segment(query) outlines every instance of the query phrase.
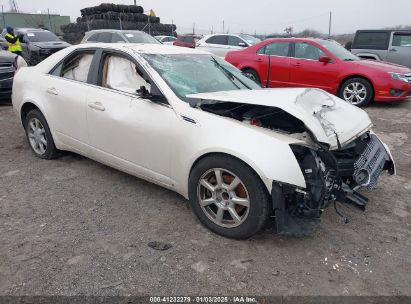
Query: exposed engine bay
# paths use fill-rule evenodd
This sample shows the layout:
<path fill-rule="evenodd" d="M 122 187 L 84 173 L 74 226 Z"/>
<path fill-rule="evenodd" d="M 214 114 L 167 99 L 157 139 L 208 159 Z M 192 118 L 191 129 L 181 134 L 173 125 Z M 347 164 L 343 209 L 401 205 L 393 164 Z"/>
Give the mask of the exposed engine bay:
<path fill-rule="evenodd" d="M 295 235 L 309 233 L 319 226 L 319 219 L 323 210 L 332 204 L 339 215 L 344 216 L 337 210 L 336 202 L 351 203 L 364 210 L 369 199 L 356 191 L 363 187 L 371 190 L 376 186 L 378 178 L 382 171 L 387 170 L 390 174 L 394 174 L 394 166 L 388 153 L 381 141 L 373 134 L 366 132 L 344 146 L 338 145 L 338 149 L 330 150 L 328 145 L 317 141 L 302 121 L 281 109 L 262 105 L 255 105 L 225 102 L 200 105 L 203 110 L 219 115 L 232 118 L 255 126 L 265 128 L 304 140 L 307 145 L 291 145 L 292 150 L 299 164 L 306 182 L 306 188 L 302 189 L 289 185 L 274 183 L 272 192 L 273 210 L 276 221 L 276 228 L 278 233 Z"/>

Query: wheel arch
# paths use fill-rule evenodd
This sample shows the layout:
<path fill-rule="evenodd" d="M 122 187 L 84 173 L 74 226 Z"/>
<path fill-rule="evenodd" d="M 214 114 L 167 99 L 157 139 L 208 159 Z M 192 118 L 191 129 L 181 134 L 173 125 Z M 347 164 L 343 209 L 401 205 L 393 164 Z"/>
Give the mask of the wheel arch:
<path fill-rule="evenodd" d="M 359 74 L 353 74 L 347 76 L 341 80 L 338 86 L 337 93 L 338 97 L 339 96 L 342 88 L 342 85 L 348 80 L 354 78 L 361 78 L 369 82 L 373 90 L 372 98 L 374 98 L 375 94 L 375 86 L 373 82 L 369 77 Z"/>
<path fill-rule="evenodd" d="M 23 103 L 20 109 L 20 117 L 23 128 L 25 128 L 25 124 L 24 123 L 26 119 L 28 113 L 32 110 L 36 109 L 40 111 L 43 115 L 44 117 L 44 113 L 36 103 L 30 100 L 28 100 Z"/>
<path fill-rule="evenodd" d="M 189 172 L 187 183 L 188 184 L 192 171 L 199 162 L 204 159 L 212 156 L 219 155 L 223 156 L 230 157 L 239 161 L 252 170 L 260 179 L 266 187 L 266 191 L 267 190 L 269 194 L 271 190 L 270 188 L 267 184 L 268 179 L 262 177 L 265 175 L 254 164 L 250 166 L 249 160 L 242 159 L 245 158 L 240 156 L 239 156 L 225 152 L 219 152 L 215 151 L 217 152 L 208 152 L 201 155 L 197 157 L 191 165 Z"/>

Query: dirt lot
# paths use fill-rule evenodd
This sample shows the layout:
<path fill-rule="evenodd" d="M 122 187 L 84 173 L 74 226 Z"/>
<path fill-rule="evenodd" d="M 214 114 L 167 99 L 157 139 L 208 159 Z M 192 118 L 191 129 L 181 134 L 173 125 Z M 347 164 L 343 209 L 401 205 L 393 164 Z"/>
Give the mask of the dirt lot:
<path fill-rule="evenodd" d="M 233 241 L 213 234 L 199 224 L 183 198 L 174 193 L 77 155 L 69 154 L 57 160 L 47 161 L 35 158 L 30 151 L 22 129 L 10 106 L 0 106 L 0 295 L 159 295 L 238 294 L 261 295 L 411 295 L 411 237 L 410 233 L 411 169 L 411 102 L 397 105 L 374 105 L 366 109 L 375 123 L 375 130 L 391 148 L 397 164 L 398 173 L 396 177 L 383 176 L 377 189 L 369 194 L 370 202 L 365 213 L 353 208 L 341 207 L 341 211 L 351 219 L 346 225 L 331 207 L 324 213 L 322 227 L 311 236 L 298 238 L 273 235 L 267 230 L 247 241 Z M 167 242 L 173 246 L 165 251 L 154 250 L 146 244 L 153 241 Z"/>

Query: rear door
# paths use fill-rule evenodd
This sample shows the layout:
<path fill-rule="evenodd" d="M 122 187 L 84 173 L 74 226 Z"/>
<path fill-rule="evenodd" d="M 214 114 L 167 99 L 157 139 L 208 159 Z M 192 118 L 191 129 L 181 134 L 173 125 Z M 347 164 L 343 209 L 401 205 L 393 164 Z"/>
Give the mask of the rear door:
<path fill-rule="evenodd" d="M 273 88 L 280 87 L 288 87 L 290 80 L 290 58 L 289 56 L 291 51 L 289 42 L 284 42 L 273 42 L 264 46 L 257 51 L 257 55 L 256 59 L 258 66 L 259 75 L 261 79 L 263 86 L 266 86 L 268 76 L 270 78 L 269 87 Z"/>
<path fill-rule="evenodd" d="M 334 94 L 333 89 L 334 83 L 338 73 L 337 65 L 332 61 L 328 63 L 320 62 L 319 57 L 324 56 L 330 57 L 318 47 L 310 43 L 304 42 L 294 42 L 293 58 L 291 58 L 290 82 L 292 86 L 299 87 L 305 87 L 320 88 Z"/>
<path fill-rule="evenodd" d="M 89 142 L 87 133 L 86 112 L 86 99 L 91 86 L 88 82 L 90 69 L 95 52 L 95 50 L 79 50 L 71 54 L 62 62 L 57 65 L 47 76 L 46 81 L 40 81 L 39 84 L 44 91 L 44 95 L 47 101 L 48 117 L 53 128 L 61 142 L 73 148 L 82 152 L 87 152 Z"/>
<path fill-rule="evenodd" d="M 388 51 L 387 61 L 398 64 L 410 67 L 411 69 L 411 32 L 394 32 L 392 35 L 391 43 L 390 47 Z"/>

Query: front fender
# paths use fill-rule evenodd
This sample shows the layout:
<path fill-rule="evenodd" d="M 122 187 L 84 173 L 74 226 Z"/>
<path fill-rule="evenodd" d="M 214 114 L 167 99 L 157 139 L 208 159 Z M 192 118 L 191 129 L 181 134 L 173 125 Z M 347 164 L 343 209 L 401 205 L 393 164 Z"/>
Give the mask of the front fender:
<path fill-rule="evenodd" d="M 294 185 L 302 188 L 306 187 L 305 180 L 297 160 L 289 145 L 303 142 L 289 136 L 266 129 L 246 124 L 229 118 L 221 117 L 211 114 L 203 112 L 204 116 L 201 120 L 199 126 L 192 126 L 187 129 L 187 138 L 181 142 L 176 153 L 178 161 L 172 164 L 172 168 L 174 172 L 182 168 L 180 174 L 176 174 L 177 191 L 187 198 L 188 194 L 188 183 L 190 171 L 198 160 L 212 153 L 218 153 L 230 155 L 239 159 L 251 167 L 260 177 L 270 193 L 273 181 Z"/>

